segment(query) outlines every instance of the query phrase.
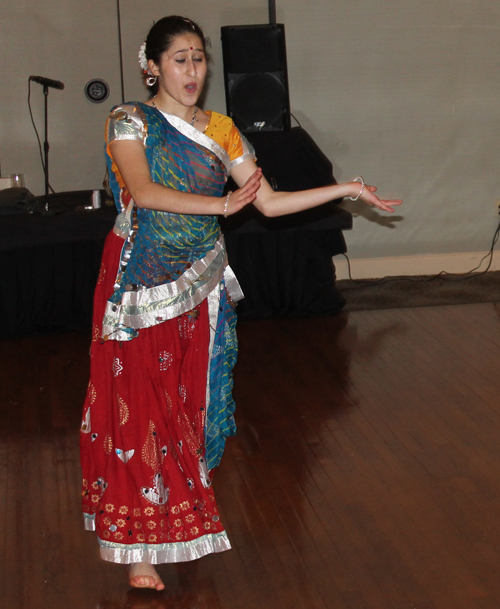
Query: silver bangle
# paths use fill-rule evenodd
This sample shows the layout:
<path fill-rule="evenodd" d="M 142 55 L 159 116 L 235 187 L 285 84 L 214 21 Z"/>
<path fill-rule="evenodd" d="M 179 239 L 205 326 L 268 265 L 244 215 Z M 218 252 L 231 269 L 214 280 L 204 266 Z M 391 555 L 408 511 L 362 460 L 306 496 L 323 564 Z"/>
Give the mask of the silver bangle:
<path fill-rule="evenodd" d="M 364 191 L 365 185 L 363 177 L 359 176 L 352 181 L 355 182 L 360 182 L 361 184 L 361 188 L 359 194 L 355 197 L 349 197 L 350 200 L 354 202 L 358 200 L 360 198 Z"/>
<path fill-rule="evenodd" d="M 229 191 L 226 198 L 224 206 L 223 215 L 225 217 L 227 217 L 227 211 L 229 199 L 232 193 L 232 191 Z"/>

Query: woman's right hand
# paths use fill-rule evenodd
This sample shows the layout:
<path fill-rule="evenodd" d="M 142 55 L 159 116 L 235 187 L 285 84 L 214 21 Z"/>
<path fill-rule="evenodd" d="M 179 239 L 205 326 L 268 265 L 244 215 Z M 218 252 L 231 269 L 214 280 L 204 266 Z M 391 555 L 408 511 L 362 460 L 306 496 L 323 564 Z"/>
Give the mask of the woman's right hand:
<path fill-rule="evenodd" d="M 241 210 L 241 209 L 255 200 L 258 191 L 260 187 L 260 183 L 262 176 L 262 169 L 258 168 L 247 180 L 243 186 L 222 199 L 222 207 L 221 214 L 227 217 Z"/>

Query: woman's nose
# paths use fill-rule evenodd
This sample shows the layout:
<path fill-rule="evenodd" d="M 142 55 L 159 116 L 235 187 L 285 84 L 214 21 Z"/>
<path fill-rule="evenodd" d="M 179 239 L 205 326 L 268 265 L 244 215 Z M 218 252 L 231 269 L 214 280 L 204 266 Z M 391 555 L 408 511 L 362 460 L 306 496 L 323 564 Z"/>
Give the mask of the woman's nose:
<path fill-rule="evenodd" d="M 197 72 L 196 65 L 193 60 L 189 60 L 188 63 L 188 74 L 192 76 L 196 76 Z"/>

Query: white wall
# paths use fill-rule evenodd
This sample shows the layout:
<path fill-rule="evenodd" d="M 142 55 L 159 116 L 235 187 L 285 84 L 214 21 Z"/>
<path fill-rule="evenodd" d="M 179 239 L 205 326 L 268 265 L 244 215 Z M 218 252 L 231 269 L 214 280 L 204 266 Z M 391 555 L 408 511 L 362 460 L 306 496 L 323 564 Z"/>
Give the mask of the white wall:
<path fill-rule="evenodd" d="M 278 0 L 278 20 L 286 24 L 291 110 L 331 160 L 338 182 L 362 174 L 369 183 L 377 184 L 382 195 L 403 197 L 406 205 L 393 217 L 386 217 L 355 204 L 349 207 L 361 215 L 355 218 L 354 230 L 346 235 L 350 256 L 359 258 L 487 251 L 497 222 L 493 201 L 500 198 L 498 155 L 500 80 L 500 4 L 494 0 L 420 0 L 414 3 L 397 0 Z M 66 83 L 65 91 L 49 90 L 50 180 L 56 191 L 99 187 L 105 170 L 102 158 L 103 124 L 110 106 L 121 100 L 119 73 L 115 0 L 43 0 L 21 0 L 3 9 L 0 24 L 1 77 L 0 158 L 3 176 L 15 171 L 25 173 L 27 185 L 36 195 L 43 193 L 43 173 L 26 103 L 28 75 L 37 73 Z M 139 100 L 145 97 L 136 60 L 138 48 L 154 19 L 169 13 L 181 13 L 198 21 L 212 39 L 213 68 L 205 106 L 225 112 L 220 43 L 220 26 L 266 22 L 268 13 L 266 0 L 213 0 L 210 4 L 188 0 L 172 2 L 121 0 L 126 98 Z M 91 104 L 83 95 L 84 84 L 93 77 L 104 78 L 111 86 L 111 98 L 103 104 Z M 41 85 L 32 84 L 32 103 L 38 125 L 43 137 L 43 98 Z"/>
<path fill-rule="evenodd" d="M 109 110 L 109 103 L 93 104 L 86 99 L 83 92 L 85 84 L 92 78 L 104 78 L 117 93 L 119 84 L 118 57 L 115 41 L 116 11 L 111 13 L 112 2 L 93 0 L 83 2 L 46 0 L 17 0 L 2 8 L 0 22 L 1 83 L 0 156 L 2 176 L 14 172 L 24 172 L 27 187 L 36 194 L 44 194 L 44 179 L 36 138 L 30 119 L 27 100 L 29 75 L 40 75 L 65 82 L 64 91 L 48 89 L 50 151 L 49 156 L 50 181 L 56 191 L 98 188 L 106 171 L 102 160 L 103 122 Z M 31 102 L 34 116 L 42 142 L 44 138 L 44 100 L 42 85 L 31 83 Z"/>

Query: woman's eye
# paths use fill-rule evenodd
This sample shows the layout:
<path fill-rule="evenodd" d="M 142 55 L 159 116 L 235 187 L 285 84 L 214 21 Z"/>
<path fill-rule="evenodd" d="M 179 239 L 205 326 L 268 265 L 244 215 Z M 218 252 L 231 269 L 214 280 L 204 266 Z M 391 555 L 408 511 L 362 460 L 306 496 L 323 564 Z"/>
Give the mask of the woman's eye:
<path fill-rule="evenodd" d="M 204 59 L 203 57 L 197 57 L 193 59 L 195 60 L 194 61 L 201 63 L 205 60 Z"/>
<path fill-rule="evenodd" d="M 184 63 L 185 61 L 185 59 L 176 59 L 176 62 L 179 63 Z"/>

